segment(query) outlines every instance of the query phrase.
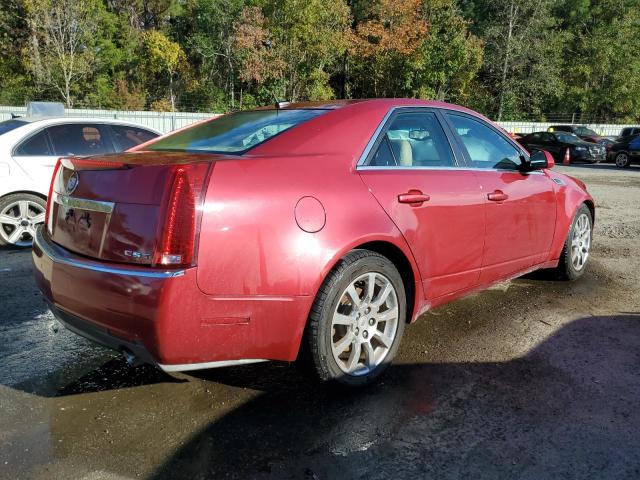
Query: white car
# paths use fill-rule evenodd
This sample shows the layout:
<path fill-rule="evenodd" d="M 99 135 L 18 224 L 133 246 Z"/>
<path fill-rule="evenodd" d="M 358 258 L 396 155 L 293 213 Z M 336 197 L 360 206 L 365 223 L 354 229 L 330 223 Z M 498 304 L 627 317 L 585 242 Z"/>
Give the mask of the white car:
<path fill-rule="evenodd" d="M 160 133 L 150 128 L 131 123 L 116 120 L 88 118 L 58 117 L 56 118 L 17 118 L 0 122 L 0 246 L 10 244 L 21 247 L 31 245 L 36 225 L 44 222 L 46 200 L 54 167 L 58 158 L 71 155 L 85 156 L 121 152 L 160 135 Z"/>

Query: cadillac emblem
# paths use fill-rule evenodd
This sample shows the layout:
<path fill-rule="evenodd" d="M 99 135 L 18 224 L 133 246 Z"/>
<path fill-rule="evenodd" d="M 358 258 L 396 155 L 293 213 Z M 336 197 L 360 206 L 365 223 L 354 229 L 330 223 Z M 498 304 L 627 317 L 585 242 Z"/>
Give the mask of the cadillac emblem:
<path fill-rule="evenodd" d="M 70 195 L 74 192 L 78 185 L 79 181 L 77 172 L 73 172 L 71 176 L 69 178 L 66 185 L 66 193 Z"/>

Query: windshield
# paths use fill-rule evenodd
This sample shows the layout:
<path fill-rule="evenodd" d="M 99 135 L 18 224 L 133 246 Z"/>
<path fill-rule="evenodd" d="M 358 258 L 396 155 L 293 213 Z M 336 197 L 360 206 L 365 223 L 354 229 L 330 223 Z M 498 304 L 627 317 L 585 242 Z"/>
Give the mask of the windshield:
<path fill-rule="evenodd" d="M 584 127 L 579 127 L 577 130 L 579 135 L 596 135 L 598 134 L 594 131 L 588 128 Z"/>
<path fill-rule="evenodd" d="M 21 120 L 5 120 L 7 121 L 0 122 L 0 135 L 2 135 L 17 128 L 27 124 L 28 122 Z"/>
<path fill-rule="evenodd" d="M 159 151 L 163 150 L 239 154 L 244 152 L 266 141 L 274 136 L 303 122 L 316 117 L 327 111 L 319 109 L 293 109 L 291 110 L 260 110 L 240 112 L 222 116 L 206 123 L 199 124 L 161 139 L 145 147 L 146 150 Z"/>

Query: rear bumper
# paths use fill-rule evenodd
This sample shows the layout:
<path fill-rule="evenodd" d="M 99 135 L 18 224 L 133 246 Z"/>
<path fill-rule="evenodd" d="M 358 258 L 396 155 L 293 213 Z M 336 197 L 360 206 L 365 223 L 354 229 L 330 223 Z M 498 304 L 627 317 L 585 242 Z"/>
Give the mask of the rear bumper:
<path fill-rule="evenodd" d="M 93 261 L 74 254 L 52 242 L 42 229 L 38 229 L 33 248 L 33 260 L 36 283 L 51 306 L 54 314 L 67 328 L 104 346 L 133 354 L 142 362 L 155 364 L 167 371 L 189 370 L 264 360 L 292 360 L 296 358 L 301 336 L 312 299 L 308 297 L 217 297 L 204 294 L 197 286 L 195 269 L 158 271 L 147 267 L 129 266 Z"/>
<path fill-rule="evenodd" d="M 126 340 L 115 335 L 108 329 L 92 323 L 85 320 L 61 309 L 50 303 L 50 309 L 58 321 L 69 330 L 94 342 L 106 347 L 122 352 L 126 352 L 133 355 L 136 359 L 143 363 L 156 364 L 155 359 L 153 357 L 141 343 Z"/>

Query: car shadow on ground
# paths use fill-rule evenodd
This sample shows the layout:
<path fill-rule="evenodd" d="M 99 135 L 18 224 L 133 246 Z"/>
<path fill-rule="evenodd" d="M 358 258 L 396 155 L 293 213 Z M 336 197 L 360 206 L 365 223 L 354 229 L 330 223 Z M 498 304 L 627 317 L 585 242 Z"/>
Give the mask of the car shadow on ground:
<path fill-rule="evenodd" d="M 634 314 L 582 318 L 561 329 L 522 358 L 503 363 L 429 363 L 392 366 L 380 384 L 359 391 L 310 383 L 298 370 L 278 364 L 253 365 L 206 372 L 200 378 L 264 392 L 198 432 L 157 470 L 153 478 L 401 478 L 637 478 L 640 471 L 640 409 L 636 408 L 640 392 L 640 315 Z"/>
<path fill-rule="evenodd" d="M 0 374 L 0 383 L 14 389 L 43 397 L 63 397 L 68 395 L 85 394 L 165 383 L 183 383 L 189 380 L 173 377 L 150 365 L 130 367 L 120 354 L 102 347 L 67 330 L 54 320 L 39 293 L 35 292 L 38 298 L 37 310 L 30 312 L 30 317 L 20 320 L 19 315 L 15 320 L 23 337 L 44 337 L 47 341 L 39 340 L 47 348 L 56 347 L 52 350 L 43 351 L 37 358 L 37 351 L 25 351 L 18 365 L 23 365 L 26 372 L 24 381 L 8 382 Z M 582 294 L 594 295 L 603 284 L 598 278 L 600 269 L 597 263 L 578 285 L 559 280 L 552 270 L 535 271 L 506 284 L 506 290 L 500 287 L 495 291 L 484 291 L 474 299 L 470 298 L 451 304 L 453 317 L 467 317 L 469 310 L 486 309 L 488 314 L 492 304 L 508 304 L 522 301 L 520 289 L 525 283 L 529 302 L 541 301 L 551 290 L 560 296 L 569 290 Z M 273 375 L 265 376 L 261 374 L 263 368 L 272 373 L 282 371 L 288 376 L 294 369 L 298 375 L 299 365 L 273 362 L 244 369 L 226 368 L 191 373 L 194 377 L 206 380 L 209 375 L 214 382 L 239 375 L 248 382 L 253 372 L 270 382 Z M 7 349 L 28 349 L 22 342 L 16 345 L 0 346 L 0 352 Z M 30 329 L 35 328 L 39 329 L 33 336 Z M 457 328 L 453 323 L 444 328 Z M 247 387 L 260 389 L 257 384 L 251 387 Z M 274 382 L 284 388 L 285 384 Z M 421 318 L 417 322 L 429 321 Z"/>
<path fill-rule="evenodd" d="M 7 382 L 0 374 L 0 383 L 15 389 L 43 397 L 61 397 L 69 395 L 93 393 L 165 383 L 183 383 L 188 380 L 171 376 L 150 365 L 130 366 L 121 355 L 114 351 L 102 347 L 67 330 L 53 319 L 45 302 L 38 296 L 37 310 L 30 311 L 30 317 L 23 319 L 24 327 L 18 326 L 24 337 L 30 336 L 29 324 L 34 324 L 38 331 L 47 330 L 32 336 L 50 338 L 47 347 L 56 346 L 53 351 L 44 351 L 38 360 L 32 351 L 26 351 L 23 356 L 26 380 L 16 382 Z M 528 292 L 536 298 L 542 298 L 551 287 L 557 294 L 576 286 L 559 280 L 552 270 L 543 270 L 530 273 L 520 278 L 525 282 L 533 282 L 534 288 Z M 283 367 L 288 374 L 299 365 L 273 362 L 262 366 L 238 370 L 233 368 L 218 369 L 191 373 L 194 377 L 206 380 L 208 375 L 212 375 L 215 382 L 216 375 L 237 375 L 239 371 L 250 376 L 252 372 L 261 372 L 264 367 L 270 372 L 282 371 Z M 483 300 L 502 302 L 515 298 L 517 294 L 500 290 L 493 299 L 489 290 L 484 292 L 480 296 Z M 465 316 L 466 312 L 460 309 L 462 303 L 454 302 L 454 316 Z M 0 351 L 8 349 L 16 350 L 27 347 L 21 343 L 0 347 Z M 592 283 L 590 276 L 581 283 Z M 471 307 L 477 303 L 473 300 L 465 300 L 472 303 Z M 15 322 L 20 323 L 20 319 L 16 317 Z M 60 356 L 61 350 L 65 354 Z"/>

